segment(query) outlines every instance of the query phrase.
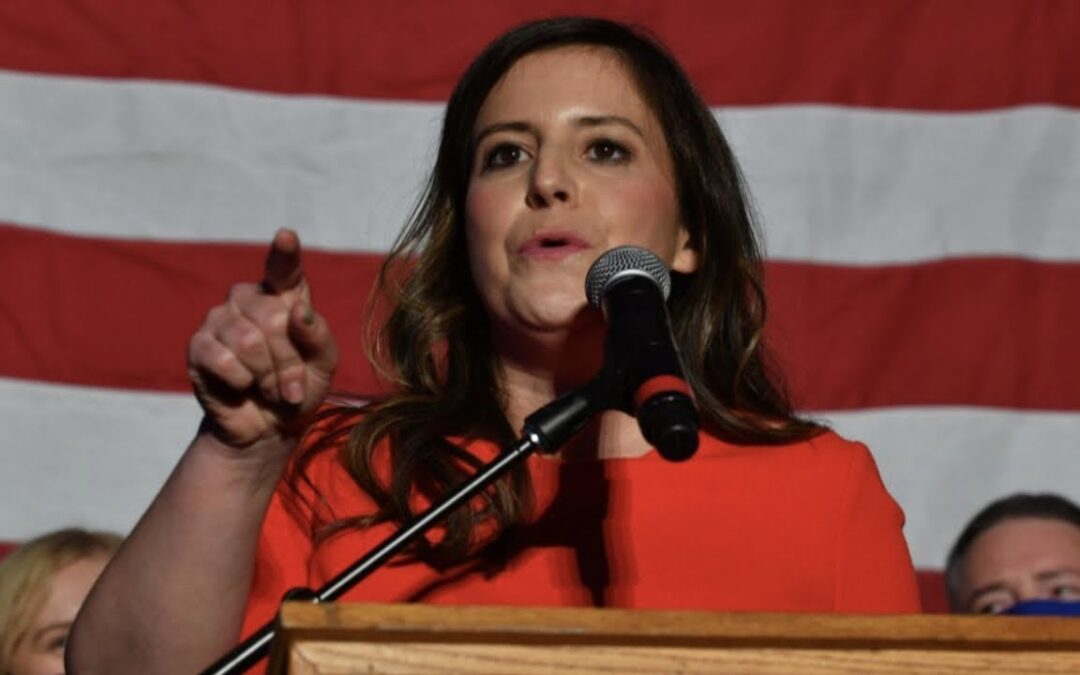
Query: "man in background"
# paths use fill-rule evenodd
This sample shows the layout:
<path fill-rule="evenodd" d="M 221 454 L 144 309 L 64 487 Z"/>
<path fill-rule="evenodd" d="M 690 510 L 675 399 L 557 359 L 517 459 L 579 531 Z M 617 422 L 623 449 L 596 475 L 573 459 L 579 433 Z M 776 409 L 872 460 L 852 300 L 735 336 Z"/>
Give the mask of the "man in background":
<path fill-rule="evenodd" d="M 1018 613 L 1071 614 L 1080 609 L 1080 507 L 1057 494 L 1016 494 L 992 502 L 976 515 L 960 534 L 947 559 L 945 575 L 950 605 L 953 612 L 968 613 Z M 1050 601 L 1049 605 L 1031 601 Z"/>

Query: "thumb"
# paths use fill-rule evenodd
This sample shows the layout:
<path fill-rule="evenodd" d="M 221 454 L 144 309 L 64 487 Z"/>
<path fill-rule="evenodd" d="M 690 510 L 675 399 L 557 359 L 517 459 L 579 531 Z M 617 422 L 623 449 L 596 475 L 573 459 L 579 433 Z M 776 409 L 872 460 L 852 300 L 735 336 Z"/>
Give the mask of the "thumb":
<path fill-rule="evenodd" d="M 300 255 L 301 249 L 298 235 L 291 229 L 282 228 L 276 232 L 266 258 L 263 285 L 267 292 L 278 294 L 293 290 L 302 289 L 305 280 L 302 268 Z"/>

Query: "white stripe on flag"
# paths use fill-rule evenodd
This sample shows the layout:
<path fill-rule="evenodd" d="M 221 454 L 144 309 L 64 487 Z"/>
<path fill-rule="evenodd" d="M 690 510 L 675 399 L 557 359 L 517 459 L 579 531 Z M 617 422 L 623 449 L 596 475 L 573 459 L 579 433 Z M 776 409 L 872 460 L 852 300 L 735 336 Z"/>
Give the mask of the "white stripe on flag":
<path fill-rule="evenodd" d="M 5 508 L 0 509 L 0 540 L 21 540 L 55 528 L 80 525 L 126 532 L 135 524 L 194 435 L 201 413 L 192 395 L 112 390 L 49 384 L 0 378 L 0 458 L 5 468 L 0 473 L 0 493 Z"/>
<path fill-rule="evenodd" d="M 442 105 L 259 94 L 198 85 L 0 74 L 0 220 L 80 234 L 152 239 L 265 241 L 277 226 L 301 228 L 307 245 L 339 250 L 386 250 L 411 207 L 433 152 Z M 1077 216 L 1080 207 L 1080 112 L 1055 107 L 1029 107 L 970 114 L 935 114 L 814 106 L 725 109 L 719 113 L 762 211 L 772 258 L 861 264 L 917 261 L 959 255 L 1003 255 L 1055 260 L 1080 259 Z"/>

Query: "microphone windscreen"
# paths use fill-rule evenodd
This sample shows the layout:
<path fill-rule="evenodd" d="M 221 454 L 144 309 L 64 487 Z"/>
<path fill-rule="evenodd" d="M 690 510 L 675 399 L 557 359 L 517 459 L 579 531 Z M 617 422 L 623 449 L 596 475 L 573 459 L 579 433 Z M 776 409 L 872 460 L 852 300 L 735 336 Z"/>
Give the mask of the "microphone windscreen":
<path fill-rule="evenodd" d="M 585 284 L 586 295 L 590 304 L 596 308 L 602 308 L 604 296 L 609 286 L 620 278 L 629 275 L 645 276 L 651 278 L 661 290 L 664 300 L 668 298 L 671 288 L 670 276 L 667 267 L 659 257 L 649 250 L 635 246 L 619 246 L 606 251 L 592 264 L 586 275 Z"/>

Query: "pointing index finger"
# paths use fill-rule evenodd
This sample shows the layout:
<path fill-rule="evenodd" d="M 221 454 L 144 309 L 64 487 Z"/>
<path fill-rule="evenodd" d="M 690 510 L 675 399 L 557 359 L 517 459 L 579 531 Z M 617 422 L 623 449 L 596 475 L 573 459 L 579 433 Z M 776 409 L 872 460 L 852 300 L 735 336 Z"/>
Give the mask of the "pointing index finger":
<path fill-rule="evenodd" d="M 300 256 L 300 242 L 298 236 L 293 230 L 282 228 L 276 232 L 266 259 L 265 266 L 264 287 L 270 292 L 277 294 L 296 289 L 303 283 L 304 279 Z"/>

